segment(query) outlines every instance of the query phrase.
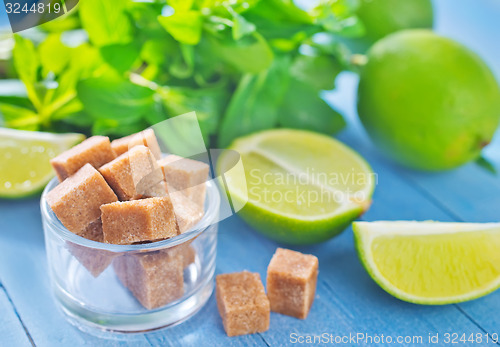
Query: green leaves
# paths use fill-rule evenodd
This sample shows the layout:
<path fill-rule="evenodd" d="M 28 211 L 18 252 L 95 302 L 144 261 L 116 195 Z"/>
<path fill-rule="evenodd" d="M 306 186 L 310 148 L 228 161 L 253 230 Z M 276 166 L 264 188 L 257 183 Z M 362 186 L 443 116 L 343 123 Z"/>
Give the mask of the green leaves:
<path fill-rule="evenodd" d="M 219 133 L 218 142 L 219 146 L 225 147 L 229 145 L 234 138 L 257 131 L 271 128 L 277 126 L 279 107 L 281 106 L 283 98 L 287 88 L 288 70 L 288 58 L 284 58 L 276 59 L 272 67 L 256 75 L 247 74 L 241 79 L 239 84 L 231 99 L 223 119 Z"/>
<path fill-rule="evenodd" d="M 210 41 L 214 53 L 220 57 L 224 61 L 240 71 L 246 73 L 256 74 L 270 67 L 273 61 L 274 54 L 264 38 L 255 32 L 251 37 L 246 37 L 238 41 L 234 41 L 226 39 L 211 39 Z"/>
<path fill-rule="evenodd" d="M 284 101 L 279 116 L 279 124 L 284 127 L 310 130 L 327 134 L 333 134 L 338 132 L 345 126 L 345 122 L 342 116 L 334 110 L 319 96 L 318 92 L 309 86 L 293 79 L 290 83 L 289 88 L 284 98 Z"/>
<path fill-rule="evenodd" d="M 232 15 L 233 19 L 232 36 L 235 41 L 239 40 L 245 36 L 255 32 L 256 26 L 252 23 L 248 21 L 231 8 L 229 6 L 228 10 Z"/>
<path fill-rule="evenodd" d="M 26 87 L 26 96 L 0 95 L 0 111 L 4 112 L 4 122 L 10 126 L 29 129 L 68 130 L 117 135 L 125 135 L 174 116 L 195 111 L 206 142 L 218 138 L 219 145 L 226 146 L 237 136 L 264 129 L 281 126 L 303 128 L 332 134 L 343 126 L 343 119 L 320 98 L 320 91 L 334 88 L 335 76 L 347 66 L 350 55 L 339 42 L 338 35 L 358 35 L 361 27 L 353 15 L 356 0 L 323 0 L 311 11 L 302 10 L 291 0 L 164 0 L 144 1 L 122 0 L 84 0 L 71 15 L 45 24 L 41 29 L 49 34 L 38 44 L 17 35 L 13 58 L 17 76 Z M 63 34 L 65 40 L 81 27 L 86 33 L 78 46 L 74 40 L 70 48 L 60 41 Z M 322 36 L 329 40 L 316 40 Z"/>
<path fill-rule="evenodd" d="M 34 45 L 31 41 L 18 35 L 14 35 L 15 43 L 13 52 L 14 66 L 19 77 L 26 87 L 28 96 L 36 108 L 40 106 L 41 102 L 35 88 L 35 84 L 38 80 L 37 75 L 40 64 Z"/>
<path fill-rule="evenodd" d="M 226 85 L 221 84 L 216 86 L 200 89 L 196 89 L 177 87 L 164 88 L 160 94 L 162 97 L 164 107 L 169 116 L 175 116 L 187 113 L 195 110 L 203 136 L 208 144 L 209 135 L 213 135 L 217 132 L 219 121 L 226 107 L 229 97 Z"/>
<path fill-rule="evenodd" d="M 179 11 L 168 17 L 161 16 L 157 17 L 160 23 L 175 39 L 181 43 L 191 45 L 195 45 L 199 43 L 201 38 L 203 21 L 201 13 L 197 11 L 184 11 L 186 12 Z"/>
<path fill-rule="evenodd" d="M 98 78 L 90 78 L 79 82 L 77 86 L 78 96 L 84 106 L 85 110 L 89 113 L 96 119 L 121 120 L 125 119 L 130 120 L 137 120 L 143 117 L 144 113 L 149 110 L 154 101 L 153 97 L 154 91 L 148 88 L 134 84 L 131 82 L 114 75 L 109 75 Z"/>
<path fill-rule="evenodd" d="M 2 115 L 5 126 L 25 130 L 37 130 L 39 123 L 39 118 L 37 114 L 32 110 L 22 107 L 11 104 L 0 104 L 0 112 Z"/>
<path fill-rule="evenodd" d="M 132 39 L 132 26 L 128 17 L 125 11 L 128 1 L 126 0 L 115 0 L 111 1 L 97 0 L 85 0 L 80 3 L 79 8 L 80 17 L 83 27 L 87 32 L 91 42 L 97 46 L 101 46 L 119 43 L 129 43 Z"/>
<path fill-rule="evenodd" d="M 60 39 L 61 34 L 51 34 L 40 44 L 38 48 L 40 59 L 41 64 L 43 68 L 43 75 L 46 76 L 51 72 L 57 75 L 62 72 L 67 65 L 69 61 L 71 53 L 71 49 L 63 44 Z"/>
<path fill-rule="evenodd" d="M 119 44 L 112 44 L 100 47 L 100 52 L 102 57 L 111 67 L 115 69 L 119 72 L 123 73 L 131 69 L 134 64 L 137 60 L 141 51 L 135 42 L 129 42 L 131 43 Z"/>

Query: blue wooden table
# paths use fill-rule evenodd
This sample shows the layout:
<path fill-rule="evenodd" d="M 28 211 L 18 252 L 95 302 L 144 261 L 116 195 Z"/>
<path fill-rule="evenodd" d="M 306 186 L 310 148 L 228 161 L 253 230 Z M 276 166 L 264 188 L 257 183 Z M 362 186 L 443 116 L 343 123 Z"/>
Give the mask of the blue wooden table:
<path fill-rule="evenodd" d="M 232 338 L 225 336 L 213 297 L 197 315 L 181 325 L 165 330 L 139 335 L 108 335 L 100 338 L 81 332 L 69 324 L 58 310 L 50 292 L 38 198 L 18 201 L 0 201 L 0 346 L 89 346 L 240 345 L 278 346 L 292 343 L 300 336 L 328 333 L 340 337 L 365 333 L 372 337 L 391 336 L 394 342 L 398 336 L 407 338 L 407 345 L 414 345 L 408 340 L 421 336 L 426 346 L 429 334 L 439 334 L 441 343 L 445 333 L 488 334 L 500 333 L 500 291 L 468 303 L 435 307 L 420 306 L 399 301 L 383 291 L 371 280 L 358 261 L 353 244 L 352 230 L 348 229 L 338 237 L 320 245 L 295 248 L 301 251 L 317 255 L 320 262 L 320 272 L 315 302 L 308 318 L 304 321 L 272 313 L 270 330 L 265 333 Z M 362 220 L 398 219 L 485 222 L 498 221 L 500 216 L 500 176 L 495 176 L 473 164 L 445 173 L 435 174 L 419 173 L 403 169 L 383 159 L 369 141 L 356 119 L 354 106 L 355 102 L 356 76 L 344 73 L 338 80 L 338 91 L 325 95 L 327 100 L 345 113 L 349 121 L 348 127 L 338 138 L 359 151 L 370 163 L 379 177 L 372 206 Z M 465 43 L 482 55 L 500 79 L 500 0 L 436 0 L 437 31 Z M 259 272 L 264 279 L 267 265 L 278 244 L 259 235 L 234 215 L 220 224 L 217 265 L 217 273 L 247 270 Z M 500 137 L 485 151 L 485 155 L 500 170 Z M 356 344 L 344 339 L 346 345 Z"/>

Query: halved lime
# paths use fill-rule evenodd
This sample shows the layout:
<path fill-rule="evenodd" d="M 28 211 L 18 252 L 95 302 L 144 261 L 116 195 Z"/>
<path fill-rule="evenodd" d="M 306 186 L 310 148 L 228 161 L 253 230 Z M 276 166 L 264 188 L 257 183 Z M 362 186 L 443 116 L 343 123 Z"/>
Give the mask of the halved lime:
<path fill-rule="evenodd" d="M 368 273 L 382 288 L 392 295 L 404 301 L 421 304 L 436 305 L 462 302 L 483 296 L 500 287 L 500 223 L 454 223 L 402 221 L 354 222 L 353 228 L 359 256 Z"/>
<path fill-rule="evenodd" d="M 55 156 L 83 140 L 85 136 L 81 134 L 57 134 L 16 130 L 4 128 L 0 128 L 0 198 L 18 198 L 33 194 L 40 191 L 54 175 L 49 161 Z"/>
<path fill-rule="evenodd" d="M 309 244 L 324 241 L 339 233 L 370 206 L 375 180 L 372 170 L 363 158 L 353 150 L 333 138 L 308 131 L 286 129 L 266 130 L 237 140 L 228 148 L 240 152 L 245 175 L 238 171 L 228 171 L 231 166 L 230 155 L 221 155 L 218 164 L 218 172 L 224 174 L 228 190 L 233 201 L 242 204 L 248 199 L 247 205 L 238 213 L 246 222 L 272 239 L 290 244 Z"/>

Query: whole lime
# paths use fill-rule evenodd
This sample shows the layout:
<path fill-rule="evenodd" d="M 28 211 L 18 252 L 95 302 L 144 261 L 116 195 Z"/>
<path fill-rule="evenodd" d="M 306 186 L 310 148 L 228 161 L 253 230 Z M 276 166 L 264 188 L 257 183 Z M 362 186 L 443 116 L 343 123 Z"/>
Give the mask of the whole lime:
<path fill-rule="evenodd" d="M 500 88 L 491 71 L 480 57 L 462 45 L 448 38 L 442 37 L 428 30 L 408 30 L 389 35 L 376 43 L 368 52 L 368 61 L 361 71 L 358 89 L 358 114 L 369 135 L 380 150 L 396 161 L 409 167 L 425 170 L 441 170 L 454 168 L 478 157 L 482 148 L 489 143 L 499 123 L 500 117 Z"/>
<path fill-rule="evenodd" d="M 359 18 L 362 22 L 365 28 L 365 34 L 362 38 L 350 39 L 348 45 L 352 50 L 358 53 L 364 52 L 373 44 L 380 39 L 390 34 L 404 29 L 421 28 L 431 29 L 433 25 L 433 10 L 431 0 L 361 0 L 360 5 L 356 13 Z"/>

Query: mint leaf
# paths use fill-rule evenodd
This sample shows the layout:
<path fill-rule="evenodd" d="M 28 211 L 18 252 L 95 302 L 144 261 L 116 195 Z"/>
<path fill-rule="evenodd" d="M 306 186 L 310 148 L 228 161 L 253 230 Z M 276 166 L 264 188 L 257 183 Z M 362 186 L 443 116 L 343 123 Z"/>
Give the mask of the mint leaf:
<path fill-rule="evenodd" d="M 279 124 L 284 127 L 310 130 L 327 134 L 334 134 L 341 130 L 346 124 L 342 116 L 334 110 L 319 96 L 318 91 L 314 89 L 310 86 L 299 81 L 291 79 L 289 88 L 285 95 L 283 103 L 279 115 Z"/>
<path fill-rule="evenodd" d="M 186 11 L 191 9 L 193 5 L 194 1 L 195 0 L 169 0 L 168 3 L 171 7 L 175 9 L 175 11 Z"/>
<path fill-rule="evenodd" d="M 255 32 L 256 28 L 256 26 L 252 23 L 248 21 L 242 16 L 238 14 L 234 11 L 231 11 L 233 16 L 233 20 L 232 35 L 234 40 L 237 41 L 244 37 L 245 36 Z"/>
<path fill-rule="evenodd" d="M 228 146 L 234 138 L 257 131 L 272 128 L 276 126 L 278 122 L 278 112 L 287 88 L 288 71 L 289 63 L 287 57 L 279 57 L 275 61 L 271 68 L 256 75 L 248 74 L 244 75 L 232 97 L 223 118 L 219 133 L 218 144 L 223 147 Z"/>
<path fill-rule="evenodd" d="M 213 52 L 226 62 L 242 72 L 255 74 L 260 72 L 269 68 L 273 60 L 273 53 L 266 40 L 260 35 L 258 33 L 254 33 L 253 35 L 245 37 L 238 41 L 226 39 L 217 39 L 213 37 L 210 38 L 210 42 Z"/>
<path fill-rule="evenodd" d="M 113 68 L 119 72 L 122 73 L 132 68 L 139 58 L 140 50 L 136 42 L 132 42 L 123 44 L 121 43 L 107 45 L 100 47 L 100 51 L 101 55 L 106 62 Z"/>
<path fill-rule="evenodd" d="M 39 126 L 40 118 L 33 110 L 19 106 L 14 105 L 10 104 L 0 104 L 0 113 L 3 119 L 5 126 L 18 129 L 27 130 L 38 130 Z"/>
<path fill-rule="evenodd" d="M 153 97 L 154 91 L 148 88 L 134 84 L 132 82 L 116 76 L 106 76 L 97 78 L 90 78 L 80 81 L 77 86 L 77 90 L 78 96 L 84 106 L 85 110 L 91 114 L 95 119 L 122 120 L 132 121 L 142 118 L 144 113 L 150 108 L 153 103 Z"/>
<path fill-rule="evenodd" d="M 144 130 L 148 125 L 146 122 L 140 119 L 123 119 L 119 120 L 113 119 L 98 119 L 93 123 L 92 128 L 92 134 L 97 135 L 106 135 L 115 137 L 119 137 L 124 136 Z"/>
<path fill-rule="evenodd" d="M 36 51 L 33 42 L 28 39 L 26 39 L 15 33 L 14 37 L 15 41 L 15 45 L 13 51 L 14 66 L 21 80 L 26 84 L 33 84 L 37 82 L 37 72 L 40 65 Z"/>
<path fill-rule="evenodd" d="M 29 99 L 31 100 L 36 109 L 42 106 L 39 95 L 37 93 L 35 86 L 38 80 L 38 71 L 40 64 L 34 45 L 31 41 L 16 34 L 15 36 L 14 34 L 15 44 L 13 51 L 13 56 L 14 66 L 19 77 L 25 85 Z"/>
<path fill-rule="evenodd" d="M 178 48 L 178 44 L 171 38 L 167 38 L 157 39 L 153 39 L 146 41 L 143 45 L 141 49 L 140 55 L 141 59 L 150 64 L 156 65 L 160 65 L 166 62 L 170 57 Z"/>
<path fill-rule="evenodd" d="M 169 116 L 176 116 L 195 111 L 204 137 L 207 143 L 209 135 L 215 134 L 218 128 L 219 120 L 225 109 L 229 99 L 229 95 L 226 84 L 218 86 L 200 89 L 194 89 L 183 87 L 164 88 L 161 94 L 163 100 L 163 104 Z"/>
<path fill-rule="evenodd" d="M 63 44 L 60 39 L 61 35 L 59 34 L 50 34 L 38 47 L 39 54 L 44 76 L 47 76 L 49 72 L 51 72 L 57 75 L 62 72 L 67 65 L 70 59 L 71 53 L 71 49 Z"/>
<path fill-rule="evenodd" d="M 115 0 L 111 1 L 99 0 L 84 0 L 79 5 L 79 11 L 80 17 L 83 27 L 87 32 L 92 43 L 97 46 L 101 46 L 118 43 L 129 43 L 132 39 L 132 27 L 129 19 L 125 12 L 128 0 Z"/>
<path fill-rule="evenodd" d="M 196 2 L 201 9 L 206 9 L 215 14 L 220 15 L 227 12 L 227 7 L 230 6 L 232 10 L 233 10 L 237 13 L 242 13 L 252 8 L 261 1 L 268 1 L 266 0 L 233 0 L 229 1 L 225 0 L 196 0 Z M 179 0 L 177 1 L 183 1 Z"/>
<path fill-rule="evenodd" d="M 195 45 L 199 43 L 201 38 L 203 21 L 201 13 L 197 11 L 186 11 L 184 12 L 176 12 L 172 15 L 167 17 L 159 16 L 158 20 L 160 23 L 167 31 L 171 35 L 179 42 L 189 45 Z"/>
<path fill-rule="evenodd" d="M 296 6 L 294 1 L 280 0 L 261 0 L 246 13 L 249 15 L 256 15 L 268 21 L 288 23 L 289 24 L 313 24 L 313 18 L 306 12 Z"/>

